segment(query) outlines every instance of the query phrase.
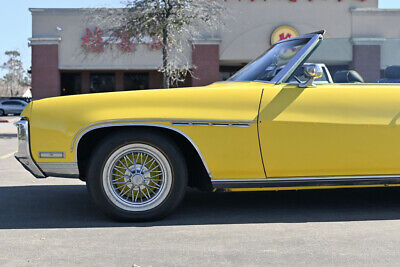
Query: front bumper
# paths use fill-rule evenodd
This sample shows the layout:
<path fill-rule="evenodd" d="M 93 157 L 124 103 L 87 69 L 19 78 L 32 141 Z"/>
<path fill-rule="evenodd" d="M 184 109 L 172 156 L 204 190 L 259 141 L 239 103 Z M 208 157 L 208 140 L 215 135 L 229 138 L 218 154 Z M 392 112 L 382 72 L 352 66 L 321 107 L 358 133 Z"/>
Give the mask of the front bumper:
<path fill-rule="evenodd" d="M 22 119 L 14 124 L 17 126 L 18 132 L 18 150 L 14 155 L 17 160 L 22 164 L 24 168 L 34 175 L 37 178 L 46 178 L 46 176 L 38 166 L 33 160 L 31 154 L 30 148 L 29 127 L 29 123 L 26 119 Z"/>

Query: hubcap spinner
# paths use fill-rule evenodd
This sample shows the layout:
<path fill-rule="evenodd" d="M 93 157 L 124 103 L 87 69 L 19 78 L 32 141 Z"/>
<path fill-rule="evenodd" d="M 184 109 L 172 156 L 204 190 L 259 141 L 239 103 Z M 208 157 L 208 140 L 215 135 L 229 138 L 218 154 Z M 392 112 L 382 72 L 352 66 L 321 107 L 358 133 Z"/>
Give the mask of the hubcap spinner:
<path fill-rule="evenodd" d="M 149 183 L 150 176 L 150 172 L 148 172 L 148 168 L 143 165 L 139 164 L 136 164 L 136 166 L 131 166 L 126 170 L 125 175 L 125 181 L 135 188 L 141 187 L 139 188 L 144 189 Z"/>

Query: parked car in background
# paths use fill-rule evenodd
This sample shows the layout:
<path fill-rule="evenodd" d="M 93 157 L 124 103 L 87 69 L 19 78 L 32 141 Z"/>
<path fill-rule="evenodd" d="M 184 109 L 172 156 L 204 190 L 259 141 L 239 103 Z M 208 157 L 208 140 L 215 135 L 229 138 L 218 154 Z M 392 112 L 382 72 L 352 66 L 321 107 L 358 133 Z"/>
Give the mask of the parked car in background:
<path fill-rule="evenodd" d="M 14 99 L 10 99 L 8 100 L 4 100 L 0 101 L 0 116 L 5 116 L 10 114 L 19 115 L 21 114 L 23 110 L 27 105 L 28 104 L 26 101 Z"/>

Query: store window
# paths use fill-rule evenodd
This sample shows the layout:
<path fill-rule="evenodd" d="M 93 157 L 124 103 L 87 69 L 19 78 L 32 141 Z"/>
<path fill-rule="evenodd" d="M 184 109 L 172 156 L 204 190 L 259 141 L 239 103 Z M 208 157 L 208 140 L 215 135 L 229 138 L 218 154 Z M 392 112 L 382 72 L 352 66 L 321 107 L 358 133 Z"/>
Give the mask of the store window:
<path fill-rule="evenodd" d="M 81 92 L 81 74 L 79 73 L 61 73 L 61 95 L 71 95 L 80 94 Z"/>
<path fill-rule="evenodd" d="M 116 85 L 115 73 L 91 73 L 90 76 L 90 91 L 93 93 L 102 92 L 106 92 L 115 91 Z"/>
<path fill-rule="evenodd" d="M 226 66 L 220 66 L 220 81 L 225 81 L 227 80 L 242 68 L 246 65 L 244 64 L 240 65 Z"/>
<path fill-rule="evenodd" d="M 129 72 L 125 73 L 124 74 L 124 90 L 142 90 L 149 89 L 149 73 Z"/>

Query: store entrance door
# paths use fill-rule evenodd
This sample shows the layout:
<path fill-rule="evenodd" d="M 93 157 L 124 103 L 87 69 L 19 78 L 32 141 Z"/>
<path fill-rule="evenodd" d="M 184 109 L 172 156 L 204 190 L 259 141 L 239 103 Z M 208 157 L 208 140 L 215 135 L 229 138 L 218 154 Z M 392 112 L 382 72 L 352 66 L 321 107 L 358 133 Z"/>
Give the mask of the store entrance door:
<path fill-rule="evenodd" d="M 81 74 L 79 73 L 61 73 L 61 95 L 69 95 L 80 94 L 81 92 Z"/>
<path fill-rule="evenodd" d="M 124 74 L 124 90 L 128 91 L 131 90 L 142 90 L 149 89 L 149 73 L 145 72 L 127 72 L 125 73 Z"/>

